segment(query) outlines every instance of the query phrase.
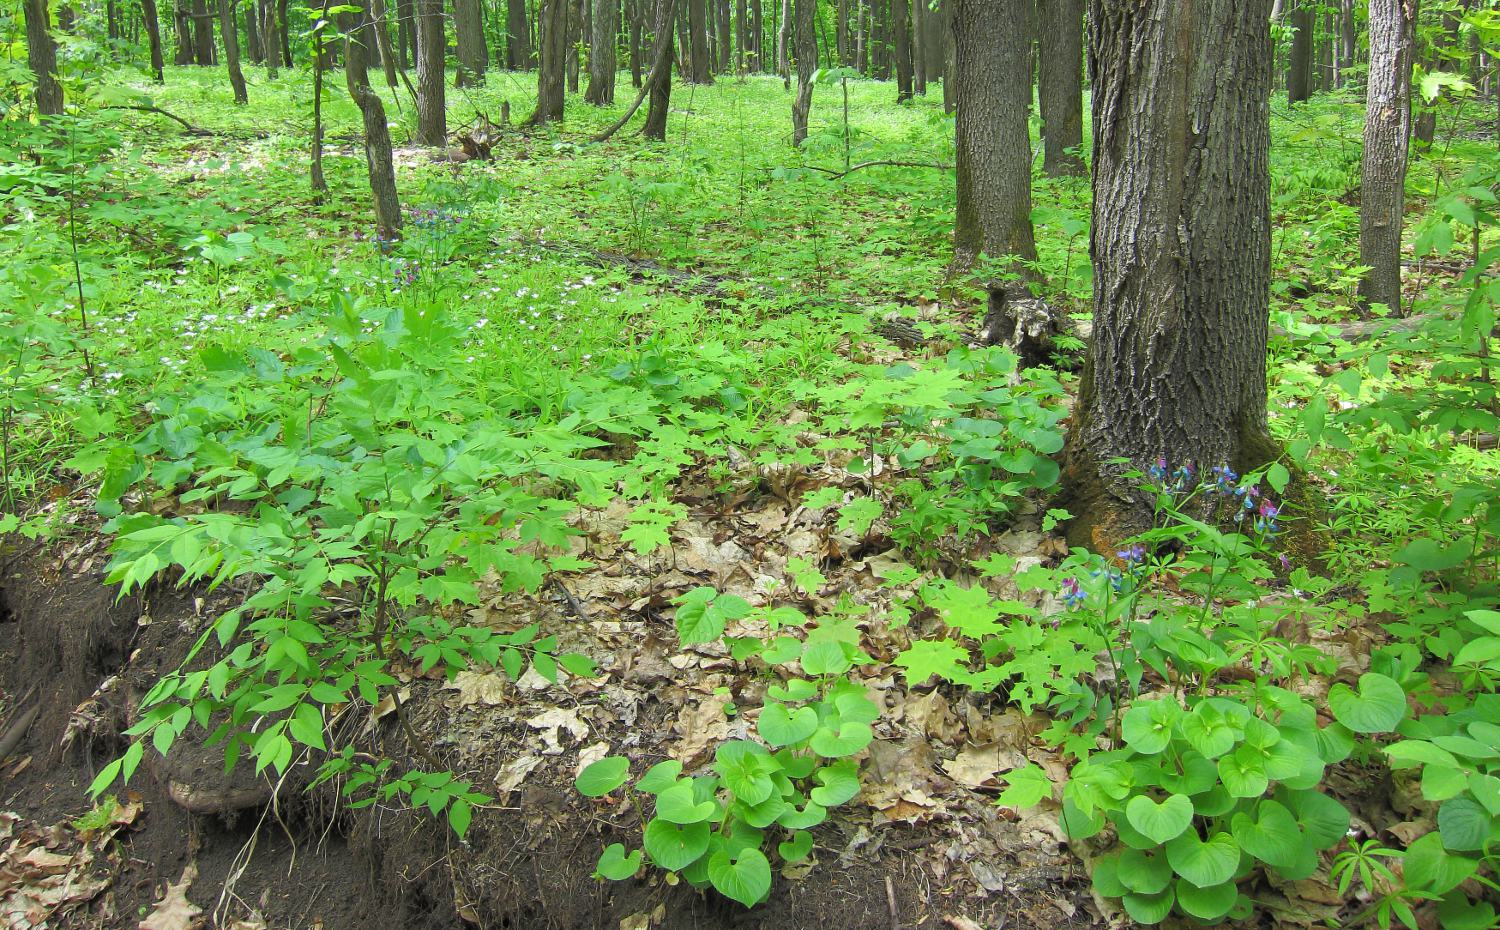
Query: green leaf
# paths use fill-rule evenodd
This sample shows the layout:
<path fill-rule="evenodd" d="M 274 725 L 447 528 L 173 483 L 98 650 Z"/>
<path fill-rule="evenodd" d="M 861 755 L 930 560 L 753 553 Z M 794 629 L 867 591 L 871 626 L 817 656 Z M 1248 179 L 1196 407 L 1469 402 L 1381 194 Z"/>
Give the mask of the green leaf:
<path fill-rule="evenodd" d="M 595 877 L 613 880 L 621 880 L 629 878 L 637 873 L 642 862 L 642 851 L 638 850 L 631 852 L 627 857 L 623 844 L 615 843 L 607 847 L 601 855 L 596 866 Z"/>
<path fill-rule="evenodd" d="M 1023 809 L 1035 806 L 1044 799 L 1052 797 L 1052 782 L 1043 770 L 1033 763 L 1028 762 L 1025 766 L 1000 776 L 1007 786 L 996 799 L 996 804 L 1017 809 Z"/>
<path fill-rule="evenodd" d="M 657 866 L 672 871 L 681 871 L 696 861 L 707 851 L 711 834 L 710 826 L 704 822 L 692 823 L 681 827 L 658 818 L 651 821 L 644 830 L 643 843 L 646 853 Z"/>
<path fill-rule="evenodd" d="M 758 848 L 745 848 L 732 857 L 728 852 L 718 852 L 711 857 L 708 864 L 708 872 L 711 883 L 721 893 L 747 907 L 751 907 L 768 897 L 771 884 L 770 865 L 764 854 Z"/>
<path fill-rule="evenodd" d="M 1291 476 L 1287 468 L 1279 462 L 1273 462 L 1266 471 L 1265 478 L 1267 482 L 1277 494 L 1283 494 L 1290 480 Z"/>
<path fill-rule="evenodd" d="M 677 824 L 692 824 L 705 822 L 717 812 L 719 806 L 712 800 L 697 801 L 694 783 L 690 781 L 681 781 L 671 787 L 664 790 L 657 795 L 656 806 L 656 817 L 661 820 Z"/>
<path fill-rule="evenodd" d="M 641 778 L 636 785 L 637 790 L 655 795 L 676 783 L 682 771 L 682 764 L 680 760 L 670 759 L 652 766 Z"/>
<path fill-rule="evenodd" d="M 1456 768 L 1460 767 L 1458 760 L 1449 752 L 1425 740 L 1402 740 L 1384 747 L 1384 751 L 1393 761 L 1412 764 L 1436 764 Z"/>
<path fill-rule="evenodd" d="M 935 674 L 948 681 L 961 681 L 968 673 L 966 665 L 971 658 L 967 649 L 949 639 L 936 640 L 918 640 L 896 657 L 895 664 L 905 669 L 905 678 L 913 685 L 919 685 Z"/>
<path fill-rule="evenodd" d="M 1438 812 L 1437 823 L 1443 844 L 1449 851 L 1477 851 L 1483 849 L 1491 833 L 1492 819 L 1487 810 L 1475 800 L 1467 797 L 1457 797 L 1443 803 Z"/>
<path fill-rule="evenodd" d="M 1217 885 L 1231 880 L 1240 862 L 1240 847 L 1229 834 L 1222 832 L 1216 833 L 1206 841 L 1201 840 L 1196 830 L 1188 830 L 1167 844 L 1166 848 L 1168 861 L 1178 875 L 1201 888 Z"/>
<path fill-rule="evenodd" d="M 1232 754 L 1222 757 L 1218 763 L 1219 774 L 1225 790 L 1234 798 L 1253 798 L 1264 794 L 1269 784 L 1269 779 L 1265 771 L 1263 758 L 1252 747 L 1242 746 Z"/>
<path fill-rule="evenodd" d="M 1098 857 L 1092 862 L 1090 877 L 1094 890 L 1103 896 L 1117 898 L 1123 896 L 1129 890 L 1121 880 L 1120 863 L 1123 853 L 1114 853 Z"/>
<path fill-rule="evenodd" d="M 1357 693 L 1346 684 L 1337 682 L 1329 691 L 1328 704 L 1335 718 L 1354 732 L 1367 734 L 1389 732 L 1406 717 L 1407 711 L 1406 695 L 1400 684 L 1387 676 L 1376 673 L 1367 673 L 1361 676 Z"/>
<path fill-rule="evenodd" d="M 793 831 L 790 840 L 779 843 L 777 849 L 778 853 L 785 862 L 792 864 L 802 861 L 810 854 L 813 847 L 813 839 L 810 832 L 803 830 Z"/>
<path fill-rule="evenodd" d="M 1350 825 L 1350 814 L 1341 802 L 1316 790 L 1300 791 L 1278 791 L 1277 797 L 1295 817 L 1299 826 L 1312 846 L 1317 849 L 1325 849 L 1333 847 L 1345 837 Z"/>
<path fill-rule="evenodd" d="M 1444 849 L 1441 837 L 1436 833 L 1428 833 L 1409 845 L 1403 859 L 1403 873 L 1407 887 L 1428 892 L 1435 895 L 1444 894 L 1472 876 L 1477 869 L 1478 862 L 1471 858 L 1451 853 Z"/>
<path fill-rule="evenodd" d="M 1170 883 L 1174 873 L 1164 854 L 1149 855 L 1145 852 L 1137 849 L 1125 849 L 1119 854 L 1118 867 L 1118 880 L 1123 887 L 1137 894 L 1154 895 L 1164 891 Z"/>
<path fill-rule="evenodd" d="M 1132 750 L 1145 755 L 1154 755 L 1165 749 L 1171 739 L 1174 724 L 1182 714 L 1181 708 L 1173 701 L 1166 699 L 1136 701 L 1125 714 L 1121 722 L 1121 733 L 1126 743 Z"/>
<path fill-rule="evenodd" d="M 465 837 L 472 819 L 473 807 L 470 803 L 462 798 L 454 798 L 448 808 L 447 817 L 450 826 L 461 839 Z"/>
<path fill-rule="evenodd" d="M 1232 835 L 1244 850 L 1273 867 L 1293 867 L 1298 863 L 1305 840 L 1291 812 L 1281 804 L 1271 800 L 1263 800 L 1256 806 L 1253 817 L 1245 812 L 1236 813 L 1231 820 Z"/>
<path fill-rule="evenodd" d="M 1204 922 L 1217 922 L 1232 910 L 1239 896 L 1237 887 L 1232 881 L 1206 887 L 1200 887 L 1181 879 L 1175 886 L 1177 905 L 1183 912 Z"/>
<path fill-rule="evenodd" d="M 851 755 L 865 748 L 874 737 L 870 725 L 860 722 L 842 722 L 837 733 L 825 726 L 820 726 L 809 740 L 809 747 L 819 755 L 828 758 L 839 758 Z"/>
<path fill-rule="evenodd" d="M 586 797 L 600 797 L 611 792 L 623 784 L 628 776 L 629 760 L 624 757 L 607 757 L 589 764 L 578 775 L 575 780 L 575 788 Z"/>
<path fill-rule="evenodd" d="M 845 759 L 818 769 L 813 775 L 822 787 L 813 788 L 809 793 L 809 797 L 815 802 L 826 808 L 837 806 L 844 803 L 856 795 L 859 791 L 858 764 L 852 760 Z"/>
<path fill-rule="evenodd" d="M 1126 817 L 1132 827 L 1157 844 L 1164 844 L 1182 834 L 1191 824 L 1194 811 L 1192 801 L 1184 795 L 1172 794 L 1159 804 L 1143 794 L 1132 797 L 1126 806 Z"/>
<path fill-rule="evenodd" d="M 737 799 L 748 805 L 758 805 L 770 797 L 775 787 L 769 772 L 774 768 L 765 749 L 757 744 L 744 740 L 736 740 L 722 743 L 716 751 L 716 769 L 722 777 L 725 785 L 734 793 Z"/>
<path fill-rule="evenodd" d="M 1152 925 L 1162 922 L 1170 913 L 1175 900 L 1175 893 L 1169 889 L 1157 895 L 1140 895 L 1131 893 L 1123 896 L 1122 903 L 1128 915 L 1136 922 L 1145 925 Z"/>

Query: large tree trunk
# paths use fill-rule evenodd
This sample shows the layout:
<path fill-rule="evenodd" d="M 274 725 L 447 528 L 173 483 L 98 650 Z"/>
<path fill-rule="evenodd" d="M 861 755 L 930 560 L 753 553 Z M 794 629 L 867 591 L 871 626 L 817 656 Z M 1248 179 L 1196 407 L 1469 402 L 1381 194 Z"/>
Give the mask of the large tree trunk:
<path fill-rule="evenodd" d="M 676 0 L 657 0 L 657 13 L 655 25 L 656 37 L 652 68 L 643 91 L 649 98 L 648 111 L 642 134 L 645 138 L 665 142 L 667 121 L 670 106 L 671 76 L 675 45 L 673 37 L 676 9 Z"/>
<path fill-rule="evenodd" d="M 1201 475 L 1224 463 L 1243 474 L 1277 457 L 1267 429 L 1267 355 L 1270 245 L 1268 149 L 1271 77 L 1270 0 L 1186 3 L 1181 0 L 1090 0 L 1094 198 L 1091 247 L 1095 278 L 1094 328 L 1068 441 L 1065 473 L 1071 542 L 1108 553 L 1119 540 L 1150 525 L 1152 496 L 1125 475 L 1164 461 L 1169 470 L 1193 465 Z"/>
<path fill-rule="evenodd" d="M 890 0 L 893 46 L 898 93 L 897 102 L 901 103 L 910 100 L 913 92 L 912 55 L 909 18 L 910 0 Z"/>
<path fill-rule="evenodd" d="M 241 69 L 233 0 L 218 0 L 218 9 L 221 35 L 225 51 L 225 62 L 235 101 L 238 105 L 246 105 L 248 101 L 246 82 Z"/>
<path fill-rule="evenodd" d="M 419 144 L 429 146 L 442 146 L 446 144 L 445 43 L 442 0 L 415 0 L 417 45 L 419 49 L 418 59 L 417 140 Z"/>
<path fill-rule="evenodd" d="M 153 79 L 158 84 L 164 83 L 164 62 L 159 12 L 155 0 L 141 0 L 142 16 L 145 23 L 150 52 L 150 60 Z"/>
<path fill-rule="evenodd" d="M 792 106 L 793 144 L 799 147 L 808 135 L 808 126 L 813 90 L 813 76 L 817 67 L 817 52 L 815 32 L 815 0 L 794 0 L 796 38 L 796 65 L 798 78 L 796 96 Z"/>
<path fill-rule="evenodd" d="M 379 235 L 383 241 L 399 239 L 402 222 L 393 162 L 392 144 L 385 112 L 380 98 L 371 88 L 367 80 L 368 50 L 351 35 L 358 19 L 365 15 L 346 13 L 339 14 L 340 29 L 351 36 L 345 48 L 345 78 L 350 95 L 362 116 L 368 173 Z"/>
<path fill-rule="evenodd" d="M 1043 171 L 1050 176 L 1081 175 L 1087 171 L 1077 149 L 1082 143 L 1083 0 L 1038 0 L 1039 94 L 1044 150 Z"/>
<path fill-rule="evenodd" d="M 1031 84 L 1029 28 L 1031 0 L 956 0 L 953 5 L 957 79 L 955 142 L 957 189 L 954 268 L 967 271 L 981 253 L 1010 262 L 1013 271 L 1029 276 L 1025 263 L 1037 260 L 1031 218 L 1031 154 L 1028 125 Z"/>
<path fill-rule="evenodd" d="M 563 118 L 565 98 L 565 64 L 567 49 L 567 7 L 570 0 L 543 0 L 538 17 L 539 35 L 538 39 L 539 53 L 537 106 L 529 122 L 536 125 Z"/>
<path fill-rule="evenodd" d="M 1287 86 L 1289 103 L 1298 103 L 1310 98 L 1313 60 L 1314 14 L 1311 0 L 1297 0 L 1289 19 L 1294 33 L 1288 61 Z"/>
<path fill-rule="evenodd" d="M 590 80 L 585 97 L 587 102 L 599 106 L 612 105 L 614 101 L 615 81 L 617 69 L 616 44 L 619 31 L 619 0 L 594 0 L 593 23 L 589 63 Z"/>
<path fill-rule="evenodd" d="M 40 116 L 62 115 L 64 107 L 63 91 L 57 77 L 56 46 L 50 31 L 50 17 L 47 0 L 22 0 L 25 23 L 29 64 L 36 82 L 35 97 L 37 112 Z"/>
<path fill-rule="evenodd" d="M 709 47 L 706 27 L 708 11 L 707 0 L 688 0 L 689 29 L 691 50 L 690 55 L 688 81 L 695 84 L 712 84 Z"/>
<path fill-rule="evenodd" d="M 1359 292 L 1363 302 L 1385 304 L 1393 313 L 1401 310 L 1400 256 L 1410 120 L 1410 94 L 1413 28 L 1417 12 L 1417 0 L 1370 0 L 1370 63 L 1368 72 L 1360 212 L 1360 262 L 1370 268 L 1360 283 Z"/>
<path fill-rule="evenodd" d="M 454 25 L 456 38 L 458 67 L 456 74 L 456 86 L 483 86 L 488 62 L 488 54 L 483 29 L 483 15 L 481 0 L 453 0 Z"/>
<path fill-rule="evenodd" d="M 212 16 L 209 12 L 205 0 L 192 0 L 191 11 L 193 38 L 194 63 L 199 66 L 208 67 L 215 63 Z"/>
<path fill-rule="evenodd" d="M 526 0 L 507 0 L 507 67 L 511 70 L 527 70 L 534 64 L 530 44 L 527 17 Z"/>

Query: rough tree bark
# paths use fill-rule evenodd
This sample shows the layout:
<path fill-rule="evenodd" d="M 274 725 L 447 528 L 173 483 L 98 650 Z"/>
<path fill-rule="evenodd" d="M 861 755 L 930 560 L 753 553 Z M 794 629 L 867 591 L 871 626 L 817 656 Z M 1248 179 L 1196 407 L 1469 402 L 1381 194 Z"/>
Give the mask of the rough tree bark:
<path fill-rule="evenodd" d="M 708 13 L 707 0 L 688 0 L 690 47 L 688 83 L 707 84 L 712 83 L 712 77 L 707 29 L 707 17 Z"/>
<path fill-rule="evenodd" d="M 1288 102 L 1294 104 L 1309 99 L 1311 91 L 1314 29 L 1314 12 L 1312 0 L 1297 0 L 1290 15 L 1290 24 L 1294 31 L 1288 62 L 1287 80 Z"/>
<path fill-rule="evenodd" d="M 259 22 L 258 8 L 254 0 L 247 0 L 245 14 L 246 50 L 248 60 L 254 64 L 263 64 L 263 52 L 259 32 L 260 27 Z"/>
<path fill-rule="evenodd" d="M 218 0 L 218 10 L 221 36 L 225 50 L 224 58 L 235 101 L 238 105 L 246 105 L 248 101 L 246 82 L 240 66 L 239 49 L 234 9 L 235 5 L 234 0 Z"/>
<path fill-rule="evenodd" d="M 619 31 L 619 0 L 594 0 L 594 5 L 589 65 L 589 83 L 585 97 L 588 103 L 598 106 L 612 105 L 614 101 L 615 81 L 617 69 L 616 42 Z"/>
<path fill-rule="evenodd" d="M 164 61 L 158 8 L 155 0 L 141 0 L 142 16 L 145 22 L 150 52 L 150 61 L 153 79 L 158 84 L 164 84 Z M 253 5 L 249 13 L 253 16 Z"/>
<path fill-rule="evenodd" d="M 656 38 L 652 68 L 643 91 L 649 98 L 648 113 L 641 132 L 645 138 L 665 142 L 667 121 L 670 106 L 671 76 L 675 45 L 673 38 L 676 8 L 676 0 L 658 0 L 655 26 Z"/>
<path fill-rule="evenodd" d="M 273 0 L 260 0 L 258 13 L 260 17 L 262 42 L 265 55 L 264 62 L 268 79 L 276 79 L 280 58 L 278 51 L 280 44 L 277 18 Z"/>
<path fill-rule="evenodd" d="M 956 54 L 957 44 L 954 31 L 954 0 L 942 0 L 944 42 L 943 93 L 945 113 L 955 113 L 957 106 L 958 68 Z"/>
<path fill-rule="evenodd" d="M 578 93 L 580 86 L 580 42 L 583 35 L 584 23 L 587 11 L 587 0 L 572 0 L 567 5 L 565 70 L 567 93 Z"/>
<path fill-rule="evenodd" d="M 1417 12 L 1417 0 L 1371 0 L 1369 26 L 1370 61 L 1368 71 L 1360 211 L 1360 262 L 1370 268 L 1358 285 L 1363 302 L 1384 304 L 1394 313 L 1401 309 L 1400 253 L 1410 122 L 1410 94 L 1413 28 Z"/>
<path fill-rule="evenodd" d="M 800 146 L 807 136 L 809 115 L 812 102 L 813 88 L 812 80 L 817 66 L 817 52 L 815 32 L 815 0 L 795 0 L 794 7 L 796 34 L 796 62 L 798 78 L 796 96 L 792 105 L 793 145 Z"/>
<path fill-rule="evenodd" d="M 348 90 L 362 117 L 368 173 L 379 235 L 386 242 L 400 237 L 402 223 L 393 162 L 392 145 L 385 111 L 379 96 L 371 88 L 367 80 L 368 50 L 351 36 L 345 47 L 345 74 Z M 340 29 L 350 36 L 357 19 L 364 15 L 347 13 L 340 14 Z"/>
<path fill-rule="evenodd" d="M 567 49 L 567 7 L 570 0 L 543 0 L 538 15 L 538 41 L 539 51 L 537 107 L 528 122 L 537 125 L 563 118 L 565 98 L 564 72 Z"/>
<path fill-rule="evenodd" d="M 442 0 L 415 0 L 417 46 L 419 50 L 417 66 L 418 75 L 417 116 L 417 140 L 419 144 L 429 146 L 442 146 L 446 144 L 445 51 L 445 39 Z"/>
<path fill-rule="evenodd" d="M 213 37 L 213 17 L 208 10 L 206 0 L 192 0 L 191 12 L 193 43 L 194 63 L 199 66 L 208 67 L 215 64 L 215 53 Z"/>
<path fill-rule="evenodd" d="M 192 28 L 190 16 L 185 5 L 186 0 L 175 0 L 172 12 L 173 17 L 174 47 L 174 65 L 183 66 L 192 64 L 193 60 Z"/>
<path fill-rule="evenodd" d="M 1270 244 L 1268 151 L 1271 78 L 1270 0 L 1141 0 L 1127 4 L 1090 0 L 1094 195 L 1091 249 L 1095 276 L 1094 328 L 1066 450 L 1064 503 L 1076 516 L 1069 529 L 1070 542 L 1109 553 L 1120 540 L 1150 525 L 1151 503 L 1125 475 L 1165 459 L 1169 470 L 1192 464 L 1202 473 L 1223 463 L 1243 474 L 1277 457 L 1267 426 L 1267 356 Z"/>
<path fill-rule="evenodd" d="M 1087 169 L 1077 149 L 1082 143 L 1083 0 L 1037 0 L 1039 60 L 1039 96 L 1044 148 L 1043 171 L 1050 176 L 1083 175 Z"/>
<path fill-rule="evenodd" d="M 893 49 L 898 92 L 897 102 L 901 103 L 910 100 L 913 94 L 912 53 L 910 30 L 910 0 L 891 0 L 891 25 L 893 36 Z"/>
<path fill-rule="evenodd" d="M 507 0 L 507 67 L 511 70 L 527 70 L 534 64 L 530 45 L 527 19 L 526 0 Z"/>
<path fill-rule="evenodd" d="M 926 57 L 926 34 L 930 12 L 927 5 L 927 0 L 913 0 L 912 9 L 912 54 L 913 94 L 926 96 L 928 75 Z"/>
<path fill-rule="evenodd" d="M 1029 11 L 1031 0 L 956 0 L 953 5 L 957 82 L 955 140 L 957 191 L 954 269 L 967 272 L 981 253 L 1010 263 L 1010 269 L 1026 278 L 1032 274 L 1026 264 L 1037 259 L 1031 218 L 1031 153 L 1027 119 L 1031 95 Z"/>
<path fill-rule="evenodd" d="M 777 28 L 775 53 L 777 73 L 782 76 L 785 86 L 790 87 L 789 39 L 791 34 L 792 20 L 792 0 L 780 0 L 780 21 Z"/>
<path fill-rule="evenodd" d="M 419 55 L 415 39 L 415 16 L 413 0 L 396 0 L 397 18 L 397 33 L 402 69 L 409 68 Z"/>
<path fill-rule="evenodd" d="M 64 107 L 63 91 L 57 79 L 56 46 L 50 31 L 50 17 L 47 0 L 23 0 L 23 12 L 25 23 L 29 64 L 36 82 L 35 100 L 38 116 L 62 115 Z"/>
<path fill-rule="evenodd" d="M 388 24 L 388 17 L 385 0 L 371 0 L 370 10 L 373 27 L 370 31 L 374 36 L 379 59 L 387 85 L 394 94 L 398 85 L 397 59 L 392 48 Z"/>
<path fill-rule="evenodd" d="M 457 86 L 483 86 L 488 62 L 488 52 L 483 30 L 483 15 L 481 0 L 453 0 L 454 27 L 456 39 L 458 67 L 455 80 Z"/>

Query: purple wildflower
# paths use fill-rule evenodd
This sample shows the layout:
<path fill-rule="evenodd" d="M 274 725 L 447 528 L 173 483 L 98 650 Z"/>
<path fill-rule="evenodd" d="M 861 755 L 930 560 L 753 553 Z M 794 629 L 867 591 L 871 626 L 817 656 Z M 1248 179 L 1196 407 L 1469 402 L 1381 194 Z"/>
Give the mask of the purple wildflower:
<path fill-rule="evenodd" d="M 1083 591 L 1077 579 L 1073 577 L 1065 578 L 1062 584 L 1061 596 L 1067 608 L 1071 610 L 1080 607 L 1086 598 L 1086 594 Z"/>

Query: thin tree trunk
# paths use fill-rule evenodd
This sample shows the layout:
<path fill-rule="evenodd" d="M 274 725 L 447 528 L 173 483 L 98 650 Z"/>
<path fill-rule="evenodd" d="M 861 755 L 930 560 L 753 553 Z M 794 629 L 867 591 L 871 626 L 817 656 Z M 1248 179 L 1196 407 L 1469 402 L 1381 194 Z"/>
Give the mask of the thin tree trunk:
<path fill-rule="evenodd" d="M 268 79 L 275 79 L 280 61 L 279 49 L 280 43 L 274 5 L 274 0 L 260 0 L 259 13 L 261 20 L 261 33 L 263 48 L 265 55 L 264 62 Z"/>
<path fill-rule="evenodd" d="M 897 102 L 901 103 L 910 100 L 912 96 L 912 53 L 909 22 L 910 0 L 890 0 L 892 42 L 898 93 Z"/>
<path fill-rule="evenodd" d="M 291 35 L 288 25 L 288 0 L 276 0 L 275 5 L 277 24 L 277 35 L 281 43 L 282 59 L 284 65 L 289 68 L 294 66 L 294 61 L 291 46 Z"/>
<path fill-rule="evenodd" d="M 776 62 L 777 72 L 782 76 L 785 86 L 790 87 L 789 41 L 792 24 L 792 0 L 781 0 L 780 7 L 780 21 L 777 32 L 776 43 Z"/>
<path fill-rule="evenodd" d="M 793 145 L 799 146 L 807 138 L 810 109 L 812 104 L 813 86 L 812 79 L 817 67 L 817 52 L 815 30 L 815 0 L 795 0 L 796 62 L 798 78 L 796 96 L 792 105 Z"/>
<path fill-rule="evenodd" d="M 850 0 L 837 0 L 836 7 L 836 20 L 835 43 L 837 60 L 841 66 L 848 66 L 850 59 L 850 52 L 851 48 L 849 24 L 849 12 Z"/>
<path fill-rule="evenodd" d="M 153 79 L 158 84 L 164 84 L 164 63 L 159 14 L 155 0 L 141 0 L 142 17 L 145 23 L 150 52 L 150 60 Z"/>
<path fill-rule="evenodd" d="M 735 7 L 735 25 L 736 59 L 735 69 L 738 74 L 745 74 L 747 70 L 748 36 L 748 12 L 746 0 L 736 0 Z"/>
<path fill-rule="evenodd" d="M 567 92 L 578 93 L 580 85 L 580 59 L 579 44 L 583 31 L 586 0 L 570 0 L 566 5 L 566 37 L 565 64 Z"/>
<path fill-rule="evenodd" d="M 1290 19 L 1294 34 L 1289 57 L 1287 76 L 1288 102 L 1294 104 L 1309 99 L 1311 91 L 1311 74 L 1313 61 L 1314 13 L 1311 0 L 1296 0 Z"/>
<path fill-rule="evenodd" d="M 246 0 L 245 14 L 246 52 L 250 62 L 254 64 L 262 64 L 263 60 L 262 43 L 261 45 L 258 9 L 255 0 Z"/>
<path fill-rule="evenodd" d="M 417 43 L 415 39 L 415 16 L 413 0 L 396 0 L 397 8 L 397 29 L 400 59 L 400 63 L 403 70 L 412 66 L 418 56 Z"/>
<path fill-rule="evenodd" d="M 565 98 L 565 62 L 567 51 L 567 7 L 570 0 L 544 0 L 538 16 L 539 39 L 538 92 L 536 109 L 528 122 L 536 125 L 563 118 Z"/>
<path fill-rule="evenodd" d="M 639 89 L 642 85 L 644 62 L 643 36 L 645 12 L 647 8 L 646 0 L 630 0 L 630 64 L 632 87 Z"/>
<path fill-rule="evenodd" d="M 1082 143 L 1083 0 L 1038 0 L 1039 94 L 1044 150 L 1043 171 L 1050 176 L 1082 175 L 1086 173 L 1084 162 L 1077 149 Z"/>
<path fill-rule="evenodd" d="M 1359 292 L 1365 303 L 1382 304 L 1397 314 L 1401 308 L 1400 254 L 1409 132 L 1413 29 L 1417 12 L 1417 0 L 1370 0 L 1369 36 L 1370 44 L 1360 210 L 1360 261 L 1370 269 L 1360 283 Z"/>
<path fill-rule="evenodd" d="M 869 74 L 869 57 L 867 0 L 853 0 L 854 4 L 855 27 L 854 46 L 854 67 L 862 74 Z"/>
<path fill-rule="evenodd" d="M 446 144 L 445 41 L 442 0 L 415 0 L 417 44 L 419 48 L 418 60 L 417 139 L 419 144 L 429 146 L 442 146 Z"/>
<path fill-rule="evenodd" d="M 400 237 L 402 223 L 394 170 L 392 147 L 385 111 L 379 96 L 371 89 L 367 79 L 367 51 L 363 45 L 351 39 L 345 46 L 345 74 L 348 90 L 362 117 L 368 174 L 379 236 L 384 241 L 392 241 Z M 344 13 L 339 16 L 343 32 L 350 35 L 357 14 Z"/>
<path fill-rule="evenodd" d="M 927 73 L 925 49 L 927 22 L 930 15 L 926 0 L 913 0 L 912 11 L 912 51 L 913 93 L 919 95 L 926 96 Z"/>
<path fill-rule="evenodd" d="M 220 29 L 225 51 L 224 57 L 235 101 L 238 105 L 246 105 L 248 101 L 246 82 L 240 64 L 238 41 L 234 9 L 234 0 L 218 0 Z"/>
<path fill-rule="evenodd" d="M 1029 28 L 1031 0 L 955 0 L 954 27 L 958 76 L 955 144 L 957 195 L 954 266 L 960 270 L 970 269 L 981 253 L 1009 263 L 1010 269 L 1027 278 L 1032 275 L 1027 265 L 1037 258 L 1031 219 L 1031 157 L 1027 118 L 1031 96 Z"/>
<path fill-rule="evenodd" d="M 510 70 L 527 70 L 534 64 L 529 38 L 526 4 L 525 0 L 507 0 L 507 65 Z"/>
<path fill-rule="evenodd" d="M 675 46 L 673 40 L 676 0 L 658 0 L 658 11 L 655 26 L 657 35 L 653 66 L 642 92 L 649 94 L 648 113 L 641 132 L 645 138 L 665 142 L 670 102 L 672 63 Z"/>
<path fill-rule="evenodd" d="M 719 73 L 729 73 L 733 68 L 733 59 L 731 39 L 731 7 L 730 0 L 714 0 L 717 15 L 716 20 L 717 31 L 716 36 L 718 55 L 717 69 Z"/>
<path fill-rule="evenodd" d="M 1201 4 L 1170 0 L 1090 0 L 1090 37 L 1093 68 L 1094 192 L 1091 248 L 1095 278 L 1094 329 L 1066 450 L 1064 481 L 1067 508 L 1078 517 L 1069 525 L 1069 542 L 1112 553 L 1118 541 L 1150 525 L 1154 495 L 1140 491 L 1136 475 L 1161 462 L 1170 470 L 1192 465 L 1203 475 L 1224 464 L 1243 474 L 1277 458 L 1267 427 L 1267 361 L 1270 242 L 1268 150 L 1272 55 L 1269 0 Z"/>
<path fill-rule="evenodd" d="M 397 59 L 392 49 L 388 21 L 388 13 L 384 0 L 371 0 L 371 14 L 373 18 L 373 29 L 378 55 L 387 85 L 394 94 L 398 86 L 398 78 Z"/>
<path fill-rule="evenodd" d="M 759 73 L 764 71 L 765 61 L 763 52 L 764 48 L 764 18 L 762 0 L 749 0 L 749 25 L 751 41 L 751 45 L 748 50 L 747 67 L 751 73 Z"/>
<path fill-rule="evenodd" d="M 316 203 L 323 203 L 327 201 L 328 187 L 323 169 L 324 131 L 322 108 L 324 96 L 324 76 L 328 68 L 328 57 L 325 51 L 326 32 L 331 26 L 326 23 L 330 0 L 322 0 L 321 8 L 317 15 L 317 23 L 313 31 L 314 52 L 312 58 L 314 80 L 313 115 L 313 127 L 310 163 L 310 184 Z"/>
<path fill-rule="evenodd" d="M 457 43 L 458 68 L 456 74 L 456 86 L 483 86 L 488 62 L 488 54 L 483 29 L 483 17 L 481 0 L 453 0 L 454 25 Z"/>
<path fill-rule="evenodd" d="M 1358 56 L 1357 33 L 1355 18 L 1355 0 L 1341 0 L 1341 7 L 1339 15 L 1339 86 L 1343 86 L 1349 80 L 1348 75 L 1354 68 Z"/>
<path fill-rule="evenodd" d="M 943 0 L 945 46 L 943 90 L 944 94 L 944 108 L 946 113 L 955 113 L 958 101 L 958 67 L 956 54 L 957 44 L 955 33 L 954 0 Z"/>
<path fill-rule="evenodd" d="M 613 105 L 614 101 L 617 66 L 616 53 L 616 42 L 619 32 L 619 0 L 594 0 L 593 27 L 589 62 L 590 80 L 585 98 L 587 102 L 599 106 Z"/>
<path fill-rule="evenodd" d="M 35 101 L 37 112 L 41 117 L 61 115 L 64 109 L 63 89 L 57 79 L 56 46 L 50 31 L 50 16 L 47 0 L 22 0 L 28 52 L 28 61 L 36 82 Z"/>

